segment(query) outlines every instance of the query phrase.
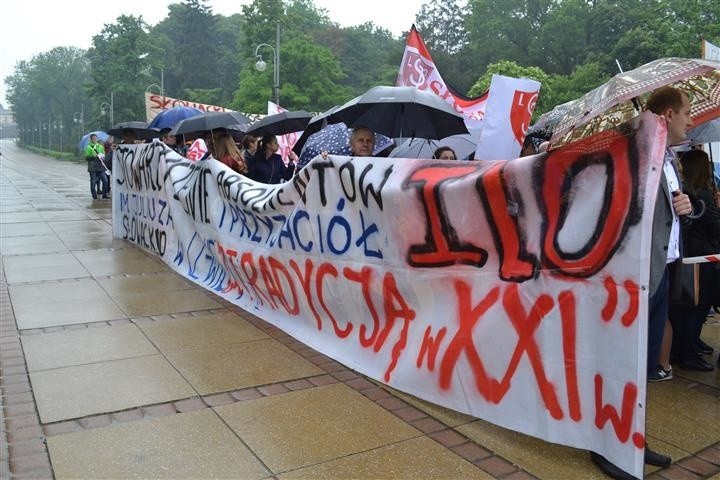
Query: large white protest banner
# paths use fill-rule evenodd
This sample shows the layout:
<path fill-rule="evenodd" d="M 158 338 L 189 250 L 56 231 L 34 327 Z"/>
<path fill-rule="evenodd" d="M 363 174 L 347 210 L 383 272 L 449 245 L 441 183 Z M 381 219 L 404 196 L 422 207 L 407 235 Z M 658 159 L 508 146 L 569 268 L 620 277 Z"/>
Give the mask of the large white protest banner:
<path fill-rule="evenodd" d="M 701 48 L 702 50 L 702 58 L 720 62 L 720 47 L 717 46 L 703 39 Z M 720 178 L 720 141 L 714 141 L 709 144 L 709 153 L 715 164 L 716 177 Z"/>
<path fill-rule="evenodd" d="M 647 310 L 652 214 L 662 165 L 666 131 L 664 122 L 646 112 L 636 132 L 609 131 L 545 154 L 506 161 L 469 162 L 408 160 L 382 158 L 318 157 L 286 184 L 263 185 L 240 175 L 213 159 L 191 162 L 160 144 L 120 145 L 113 160 L 113 234 L 156 254 L 181 275 L 280 328 L 306 344 L 361 373 L 429 401 L 550 441 L 596 451 L 633 475 L 642 477 L 645 428 Z"/>

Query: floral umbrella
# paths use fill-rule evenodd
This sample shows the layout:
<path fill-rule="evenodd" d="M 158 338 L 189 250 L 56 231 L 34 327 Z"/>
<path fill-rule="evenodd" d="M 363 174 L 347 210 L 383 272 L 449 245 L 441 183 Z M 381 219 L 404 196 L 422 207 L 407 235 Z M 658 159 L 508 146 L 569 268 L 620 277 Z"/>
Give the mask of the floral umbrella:
<path fill-rule="evenodd" d="M 555 148 L 615 127 L 636 117 L 642 109 L 642 100 L 657 88 L 668 85 L 678 88 L 688 93 L 691 103 L 691 116 L 694 123 L 698 125 L 720 116 L 720 62 L 707 60 L 672 57 L 659 59 L 632 70 L 616 75 L 607 82 L 574 101 L 557 107 L 566 110 L 552 130 L 551 148 Z"/>

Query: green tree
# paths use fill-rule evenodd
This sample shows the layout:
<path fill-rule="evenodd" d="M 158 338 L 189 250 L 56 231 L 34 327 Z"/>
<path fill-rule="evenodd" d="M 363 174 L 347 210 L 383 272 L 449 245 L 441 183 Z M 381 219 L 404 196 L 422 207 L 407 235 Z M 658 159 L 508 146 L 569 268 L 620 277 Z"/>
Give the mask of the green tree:
<path fill-rule="evenodd" d="M 578 98 L 603 83 L 609 79 L 609 75 L 604 73 L 600 65 L 596 62 L 591 62 L 579 66 L 569 75 L 552 75 L 549 81 L 551 96 L 550 100 L 541 104 L 536 110 L 540 114 L 552 109 L 553 107 L 574 99 Z"/>
<path fill-rule="evenodd" d="M 440 54 L 452 54 L 461 52 L 467 45 L 468 37 L 463 20 L 467 14 L 467 8 L 457 0 L 443 2 L 437 2 L 433 1 L 423 4 L 416 16 L 416 25 L 418 29 L 422 33 L 423 39 L 433 56 Z"/>
<path fill-rule="evenodd" d="M 114 99 L 114 123 L 133 120 L 143 120 L 145 116 L 144 92 L 149 83 L 157 83 L 147 70 L 147 58 L 159 58 L 160 54 L 155 42 L 149 37 L 147 24 L 139 17 L 121 15 L 114 24 L 106 24 L 99 35 L 93 36 L 93 46 L 88 52 L 91 80 L 88 85 L 88 91 L 98 105 L 104 101 L 108 101 L 112 91 Z M 145 53 L 146 58 L 140 58 Z M 94 111 L 99 113 L 99 108 Z"/>
<path fill-rule="evenodd" d="M 538 38 L 538 32 L 556 1 L 552 0 L 506 0 L 499 2 L 492 0 L 470 0 L 468 4 L 469 12 L 465 20 L 465 25 L 470 45 L 468 59 L 475 71 L 483 72 L 489 64 L 505 60 L 512 60 L 521 65 L 537 65 L 539 60 L 536 55 L 530 53 Z"/>
<path fill-rule="evenodd" d="M 533 114 L 533 118 L 537 118 L 540 114 L 555 105 L 551 79 L 548 74 L 538 67 L 524 67 L 512 61 L 502 61 L 489 65 L 486 71 L 475 83 L 469 91 L 469 96 L 479 96 L 489 89 L 493 74 L 497 74 L 515 78 L 528 78 L 537 81 L 541 83 L 541 88 L 535 110 Z"/>
<path fill-rule="evenodd" d="M 321 45 L 328 45 L 338 60 L 345 77 L 340 83 L 347 87 L 352 95 L 358 95 L 375 86 L 382 85 L 393 85 L 397 75 L 404 45 L 387 30 L 379 27 L 371 22 L 367 22 L 357 26 L 345 28 L 327 30 L 319 40 Z"/>
<path fill-rule="evenodd" d="M 335 104 L 344 102 L 350 98 L 350 91 L 338 83 L 344 77 L 337 60 L 329 49 L 319 46 L 306 37 L 298 37 L 283 43 L 281 49 L 281 77 L 280 102 L 283 107 L 291 110 L 302 109 L 310 111 L 322 111 Z M 267 111 L 267 100 L 272 99 L 273 71 L 269 68 L 263 72 L 259 72 L 254 69 L 247 68 L 242 72 L 239 86 L 231 106 L 236 110 L 252 113 L 263 113 Z"/>
<path fill-rule="evenodd" d="M 8 99 L 13 106 L 14 114 L 18 125 L 22 130 L 24 142 L 31 142 L 34 138 L 36 144 L 46 146 L 49 139 L 53 148 L 59 149 L 61 142 L 64 147 L 68 147 L 80 132 L 80 126 L 73 123 L 73 114 L 82 112 L 83 108 L 90 108 L 92 103 L 87 100 L 82 87 L 88 81 L 88 63 L 83 50 L 72 47 L 57 47 L 47 52 L 37 55 L 29 61 L 22 61 L 17 64 L 13 74 L 5 79 L 8 90 Z M 75 115 L 78 120 L 81 115 Z"/>

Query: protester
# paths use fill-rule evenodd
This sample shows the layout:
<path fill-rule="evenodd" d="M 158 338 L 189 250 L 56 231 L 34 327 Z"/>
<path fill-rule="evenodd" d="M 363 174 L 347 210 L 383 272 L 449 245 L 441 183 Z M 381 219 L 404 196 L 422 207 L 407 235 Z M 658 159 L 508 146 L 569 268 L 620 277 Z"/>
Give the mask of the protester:
<path fill-rule="evenodd" d="M 215 150 L 214 157 L 221 162 L 236 172 L 244 174 L 247 172 L 247 167 L 243 156 L 241 152 L 238 148 L 232 136 L 228 133 L 220 133 L 214 140 Z"/>
<path fill-rule="evenodd" d="M 211 131 L 206 131 L 203 137 L 205 144 L 209 153 L 214 156 L 215 150 L 215 144 L 214 146 L 215 138 L 215 134 Z"/>
<path fill-rule="evenodd" d="M 455 152 L 452 148 L 445 146 L 437 148 L 433 155 L 433 159 L 448 160 L 458 160 Z"/>
<path fill-rule="evenodd" d="M 88 163 L 88 170 L 90 178 L 90 191 L 93 199 L 98 199 L 98 193 L 102 194 L 102 198 L 108 199 L 108 178 L 106 174 L 106 169 L 102 162 L 105 155 L 105 151 L 103 145 L 99 143 L 98 138 L 96 134 L 91 134 L 89 143 L 84 152 L 86 160 Z M 102 183 L 102 190 L 99 192 L 95 189 L 98 183 Z"/>
<path fill-rule="evenodd" d="M 720 210 L 716 203 L 717 194 L 713 191 L 712 166 L 708 154 L 701 150 L 689 150 L 679 158 L 682 166 L 683 184 L 691 199 L 696 211 L 705 210 L 703 214 L 682 230 L 684 256 L 689 257 L 720 253 Z M 713 354 L 713 349 L 699 338 L 707 313 L 720 294 L 720 270 L 716 264 L 702 262 L 699 266 L 699 292 L 698 303 L 695 307 L 670 305 L 670 318 L 674 332 L 673 343 L 673 357 L 679 361 L 680 368 L 688 370 L 711 371 L 714 367 L 702 357 L 702 354 Z"/>
<path fill-rule="evenodd" d="M 681 226 L 680 217 L 692 213 L 692 205 L 688 196 L 682 192 L 675 162 L 677 157 L 669 146 L 682 142 L 686 137 L 686 132 L 692 125 L 689 99 L 685 93 L 672 87 L 664 87 L 655 91 L 647 101 L 647 109 L 663 117 L 667 125 L 667 136 L 666 151 L 661 182 L 655 209 L 651 255 L 650 290 L 648 332 L 648 380 L 653 382 L 672 379 L 672 369 L 670 365 L 670 348 L 672 341 L 672 329 L 668 316 L 670 283 L 673 275 L 677 270 L 676 263 L 681 256 L 680 245 Z"/>
<path fill-rule="evenodd" d="M 291 179 L 295 171 L 295 165 L 292 161 L 286 165 L 283 161 L 280 155 L 276 153 L 279 147 L 276 136 L 270 135 L 263 137 L 254 156 L 250 160 L 247 165 L 248 170 L 247 175 L 250 178 L 259 182 L 270 184 L 277 184 Z"/>
<path fill-rule="evenodd" d="M 354 156 L 373 156 L 373 153 L 375 145 L 375 136 L 373 131 L 366 127 L 362 126 L 358 126 L 353 129 L 350 136 L 350 142 L 351 154 Z"/>
<path fill-rule="evenodd" d="M 112 136 L 108 136 L 103 146 L 105 151 L 105 157 L 102 163 L 103 163 L 106 168 L 107 172 L 112 172 L 112 165 L 114 154 L 116 147 L 114 140 Z M 111 190 L 111 179 L 109 178 L 107 190 L 109 194 Z"/>
<path fill-rule="evenodd" d="M 177 139 L 175 135 L 171 135 L 168 133 L 172 130 L 168 128 L 161 130 L 160 139 L 163 143 L 174 151 L 179 153 L 179 149 L 177 143 Z"/>
<path fill-rule="evenodd" d="M 672 379 L 672 369 L 669 363 L 669 346 L 667 350 L 667 359 L 661 350 L 664 334 L 667 340 L 667 329 L 672 334 L 668 317 L 669 295 L 669 285 L 672 268 L 681 257 L 680 244 L 681 226 L 680 217 L 693 213 L 689 196 L 681 192 L 679 179 L 674 162 L 676 158 L 671 146 L 682 142 L 686 137 L 686 132 L 692 125 L 688 95 L 676 88 L 665 86 L 653 92 L 647 102 L 647 109 L 663 118 L 667 126 L 666 148 L 660 182 L 656 198 L 652 229 L 652 237 L 650 255 L 650 267 L 648 313 L 648 338 L 647 357 L 648 381 L 662 381 Z M 596 452 L 591 452 L 591 460 L 605 473 L 614 479 L 629 480 L 636 478 L 625 472 Z M 644 457 L 645 463 L 662 467 L 670 465 L 672 458 L 652 451 L 646 443 Z"/>
<path fill-rule="evenodd" d="M 547 143 L 551 136 L 551 132 L 544 130 L 537 130 L 526 135 L 520 153 L 519 157 L 529 156 L 541 153 L 540 146 Z M 543 152 L 547 150 L 547 145 L 544 145 L 544 149 Z"/>
<path fill-rule="evenodd" d="M 258 138 L 251 135 L 245 135 L 242 141 L 242 153 L 246 164 L 250 163 L 250 159 L 256 154 L 258 143 Z"/>
<path fill-rule="evenodd" d="M 124 129 L 122 132 L 122 138 L 120 143 L 123 144 L 133 144 L 137 143 L 137 140 L 136 135 L 134 130 L 130 129 Z"/>

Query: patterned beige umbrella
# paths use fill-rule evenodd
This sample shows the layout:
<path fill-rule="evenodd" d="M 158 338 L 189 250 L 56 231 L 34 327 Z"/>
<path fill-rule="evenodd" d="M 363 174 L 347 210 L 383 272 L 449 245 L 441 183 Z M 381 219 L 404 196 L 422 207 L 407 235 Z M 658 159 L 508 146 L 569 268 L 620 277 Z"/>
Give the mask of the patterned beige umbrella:
<path fill-rule="evenodd" d="M 644 100 L 657 88 L 668 85 L 678 88 L 688 93 L 691 103 L 691 114 L 694 124 L 699 125 L 720 116 L 720 62 L 708 60 L 679 58 L 674 57 L 659 59 L 632 70 L 616 75 L 607 82 L 574 101 L 557 107 L 565 109 L 553 130 L 551 145 L 553 149 L 615 127 L 630 120 L 639 115 Z"/>

